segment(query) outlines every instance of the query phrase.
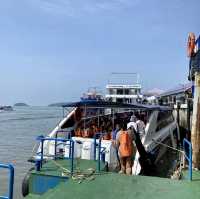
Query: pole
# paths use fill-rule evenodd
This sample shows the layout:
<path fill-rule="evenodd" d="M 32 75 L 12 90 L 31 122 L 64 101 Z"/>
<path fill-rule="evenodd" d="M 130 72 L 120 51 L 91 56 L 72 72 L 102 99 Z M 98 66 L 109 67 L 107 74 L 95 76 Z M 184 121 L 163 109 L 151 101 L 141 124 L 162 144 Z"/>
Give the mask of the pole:
<path fill-rule="evenodd" d="M 195 85 L 193 105 L 193 109 L 192 124 L 191 140 L 192 144 L 193 152 L 193 162 L 194 168 L 200 169 L 200 121 L 199 123 L 200 119 L 200 72 L 196 72 L 195 75 Z"/>
<path fill-rule="evenodd" d="M 191 126 L 190 122 L 191 116 L 190 118 L 191 114 L 191 103 L 190 99 L 187 99 L 187 132 L 186 137 L 190 142 L 191 138 Z"/>

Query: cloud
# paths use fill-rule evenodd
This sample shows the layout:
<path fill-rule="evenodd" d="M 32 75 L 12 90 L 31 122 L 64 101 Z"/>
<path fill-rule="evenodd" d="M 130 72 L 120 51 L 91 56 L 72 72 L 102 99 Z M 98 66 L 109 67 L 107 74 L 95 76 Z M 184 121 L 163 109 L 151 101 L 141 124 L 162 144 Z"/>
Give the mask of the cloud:
<path fill-rule="evenodd" d="M 55 14 L 66 15 L 72 17 L 79 17 L 84 15 L 93 14 L 97 14 L 103 12 L 107 12 L 111 11 L 122 10 L 126 8 L 132 7 L 138 4 L 141 0 L 30 0 L 34 5 L 38 7 L 42 10 L 46 12 L 50 12 L 51 14 Z"/>

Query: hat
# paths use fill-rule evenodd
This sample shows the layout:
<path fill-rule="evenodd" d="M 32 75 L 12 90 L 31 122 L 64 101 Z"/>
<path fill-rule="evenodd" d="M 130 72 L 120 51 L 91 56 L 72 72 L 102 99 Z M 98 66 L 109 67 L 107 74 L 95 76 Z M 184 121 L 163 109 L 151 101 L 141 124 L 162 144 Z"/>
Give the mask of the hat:
<path fill-rule="evenodd" d="M 134 122 L 129 122 L 127 125 L 127 129 L 131 128 L 135 128 L 134 129 L 137 133 L 137 124 Z"/>

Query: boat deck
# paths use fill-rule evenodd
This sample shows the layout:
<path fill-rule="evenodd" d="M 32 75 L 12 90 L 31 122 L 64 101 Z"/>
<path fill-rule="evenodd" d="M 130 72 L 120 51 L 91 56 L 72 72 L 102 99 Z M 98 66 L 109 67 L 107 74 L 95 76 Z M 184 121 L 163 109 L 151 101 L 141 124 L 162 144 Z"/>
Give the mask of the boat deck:
<path fill-rule="evenodd" d="M 128 176 L 120 174 L 109 173 L 95 174 L 92 180 L 85 179 L 81 183 L 76 180 L 70 179 L 66 182 L 62 182 L 55 188 L 50 190 L 42 195 L 37 195 L 29 194 L 25 199 L 64 199 L 68 198 L 73 199 L 89 199 L 87 198 L 100 199 L 104 198 L 111 199 L 131 199 L 135 198 L 140 199 L 170 199 L 174 198 L 179 199 L 186 199 L 190 198 L 195 199 L 200 199 L 200 171 L 194 171 L 193 176 L 193 182 L 186 179 L 180 181 L 163 178 L 142 176 Z"/>

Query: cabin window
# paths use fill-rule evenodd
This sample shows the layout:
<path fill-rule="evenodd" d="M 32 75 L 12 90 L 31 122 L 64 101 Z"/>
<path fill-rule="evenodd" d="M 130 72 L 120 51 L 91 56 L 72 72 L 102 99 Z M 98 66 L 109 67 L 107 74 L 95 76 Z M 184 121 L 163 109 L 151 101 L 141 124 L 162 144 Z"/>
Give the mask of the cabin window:
<path fill-rule="evenodd" d="M 118 95 L 123 95 L 123 89 L 118 89 L 117 92 Z"/>
<path fill-rule="evenodd" d="M 169 124 L 173 122 L 173 116 L 171 112 L 172 111 L 162 111 L 164 112 L 159 112 L 157 120 L 157 125 L 156 132 L 163 128 L 168 126 Z"/>
<path fill-rule="evenodd" d="M 129 89 L 125 89 L 125 95 L 129 95 L 130 93 Z"/>

